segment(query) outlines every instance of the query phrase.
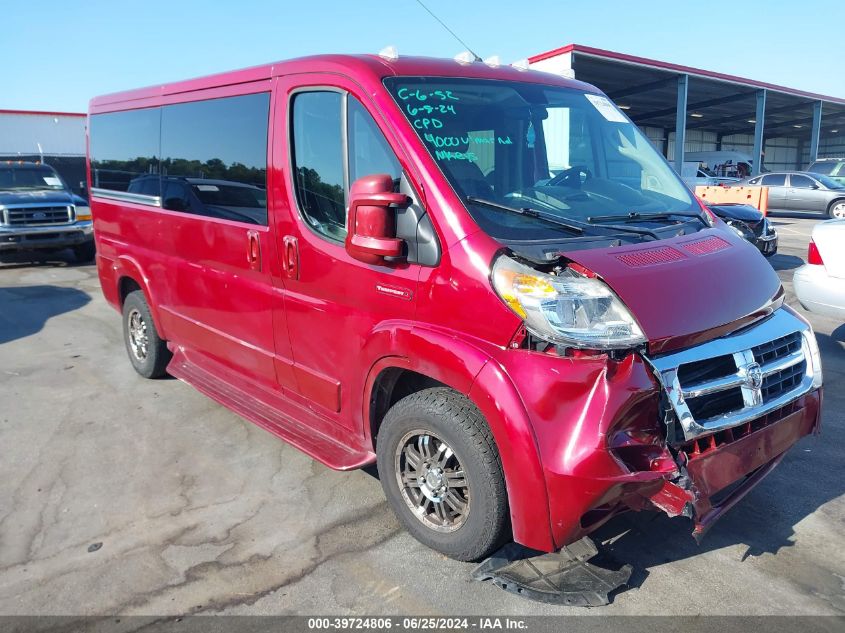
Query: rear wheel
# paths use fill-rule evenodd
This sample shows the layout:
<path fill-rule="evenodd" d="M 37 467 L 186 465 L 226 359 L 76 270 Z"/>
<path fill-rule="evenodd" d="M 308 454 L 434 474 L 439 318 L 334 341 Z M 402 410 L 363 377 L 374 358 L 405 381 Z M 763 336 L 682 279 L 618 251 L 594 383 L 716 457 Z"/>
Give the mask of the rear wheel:
<path fill-rule="evenodd" d="M 137 372 L 145 378 L 157 378 L 165 375 L 167 366 L 172 356 L 164 340 L 159 335 L 156 329 L 147 303 L 142 291 L 138 290 L 128 293 L 123 306 L 123 328 L 125 344 L 130 361 Z"/>
<path fill-rule="evenodd" d="M 379 477 L 390 505 L 404 527 L 422 543 L 452 558 L 467 561 L 483 559 L 497 549 L 508 535 L 508 512 L 506 490 L 499 454 L 488 426 L 480 412 L 468 399 L 448 388 L 432 388 L 410 395 L 396 403 L 387 413 L 378 434 L 377 451 Z"/>
<path fill-rule="evenodd" d="M 845 219 L 845 200 L 839 200 L 832 202 L 828 210 L 828 213 L 831 218 L 838 219 Z"/>

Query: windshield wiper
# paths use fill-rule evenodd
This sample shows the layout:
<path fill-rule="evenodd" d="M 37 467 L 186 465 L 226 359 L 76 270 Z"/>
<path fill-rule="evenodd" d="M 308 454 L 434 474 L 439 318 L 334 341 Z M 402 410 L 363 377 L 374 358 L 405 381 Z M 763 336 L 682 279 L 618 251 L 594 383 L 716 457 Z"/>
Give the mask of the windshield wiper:
<path fill-rule="evenodd" d="M 518 215 L 540 219 L 545 221 L 568 229 L 582 235 L 585 229 L 593 229 L 597 227 L 592 223 L 583 223 L 572 220 L 564 221 L 540 211 L 528 207 L 520 208 L 512 207 L 474 196 L 467 196 L 465 201 L 472 203 L 517 214 Z M 619 232 L 648 236 L 656 240 L 664 239 L 655 232 L 647 229 L 637 229 L 623 226 L 607 224 L 602 227 Z"/>
<path fill-rule="evenodd" d="M 473 196 L 468 196 L 464 199 L 469 203 L 507 212 L 526 217 L 542 220 L 546 222 L 566 229 L 577 234 L 582 234 L 584 231 L 584 226 L 580 226 L 576 224 L 565 221 L 528 207 L 513 207 L 485 199 Z"/>
<path fill-rule="evenodd" d="M 698 220 L 703 220 L 699 214 L 691 214 L 679 212 L 668 212 L 642 213 L 633 211 L 623 216 L 617 215 L 609 215 L 589 216 L 587 220 L 594 223 L 596 222 L 617 221 L 628 222 L 642 220 L 650 220 L 669 219 L 673 217 L 677 217 L 694 218 Z"/>

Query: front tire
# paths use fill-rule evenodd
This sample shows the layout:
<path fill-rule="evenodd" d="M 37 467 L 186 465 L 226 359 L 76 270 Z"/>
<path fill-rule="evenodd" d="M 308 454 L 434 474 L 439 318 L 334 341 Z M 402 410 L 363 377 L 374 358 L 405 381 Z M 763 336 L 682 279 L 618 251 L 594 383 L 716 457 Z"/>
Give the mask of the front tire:
<path fill-rule="evenodd" d="M 156 329 L 146 300 L 141 290 L 137 290 L 128 294 L 123 305 L 123 330 L 125 344 L 130 361 L 137 373 L 146 378 L 158 378 L 166 375 L 166 368 L 172 355 L 168 349 L 165 341 L 161 338 Z"/>
<path fill-rule="evenodd" d="M 423 544 L 452 558 L 463 561 L 475 561 L 487 557 L 500 546 L 509 535 L 507 495 L 499 454 L 488 425 L 474 404 L 462 395 L 448 388 L 432 388 L 408 396 L 396 403 L 386 414 L 377 437 L 377 460 L 379 476 L 389 504 L 405 529 Z"/>
<path fill-rule="evenodd" d="M 845 200 L 837 200 L 832 202 L 828 209 L 828 214 L 830 218 L 835 219 L 845 219 Z"/>

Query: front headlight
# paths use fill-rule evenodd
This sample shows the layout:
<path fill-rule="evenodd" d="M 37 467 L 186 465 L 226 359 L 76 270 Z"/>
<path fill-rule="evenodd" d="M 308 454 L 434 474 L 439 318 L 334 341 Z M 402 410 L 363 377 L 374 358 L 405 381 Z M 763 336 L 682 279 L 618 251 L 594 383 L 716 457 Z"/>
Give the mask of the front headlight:
<path fill-rule="evenodd" d="M 568 268 L 564 269 L 557 276 L 541 273 L 502 254 L 495 261 L 492 273 L 493 287 L 505 303 L 525 321 L 526 328 L 534 335 L 549 342 L 572 347 L 604 350 L 630 348 L 646 342 L 641 329 L 627 308 L 609 287 L 599 279 L 584 276 Z"/>
<path fill-rule="evenodd" d="M 725 223 L 738 235 L 748 241 L 754 241 L 755 236 L 752 230 L 743 222 L 735 220 L 730 220 Z"/>
<path fill-rule="evenodd" d="M 86 220 L 91 220 L 92 218 L 91 211 L 89 206 L 75 206 L 75 216 L 77 221 Z"/>

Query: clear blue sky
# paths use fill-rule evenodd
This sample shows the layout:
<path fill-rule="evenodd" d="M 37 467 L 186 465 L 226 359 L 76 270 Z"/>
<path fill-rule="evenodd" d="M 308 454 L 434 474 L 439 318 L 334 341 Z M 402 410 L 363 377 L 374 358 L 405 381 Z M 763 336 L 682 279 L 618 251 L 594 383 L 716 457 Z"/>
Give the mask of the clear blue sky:
<path fill-rule="evenodd" d="M 0 108 L 85 111 L 92 96 L 309 54 L 331 52 L 376 52 L 387 44 L 395 44 L 401 53 L 450 57 L 462 49 L 414 0 L 143 0 L 129 4 L 118 0 L 7 0 L 2 3 L 2 45 L 6 55 L 0 73 Z M 482 56 L 499 54 L 506 63 L 573 42 L 737 75 L 845 98 L 845 0 L 787 1 L 782 0 L 733 2 L 578 0 L 427 0 L 427 4 Z"/>

